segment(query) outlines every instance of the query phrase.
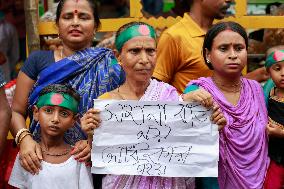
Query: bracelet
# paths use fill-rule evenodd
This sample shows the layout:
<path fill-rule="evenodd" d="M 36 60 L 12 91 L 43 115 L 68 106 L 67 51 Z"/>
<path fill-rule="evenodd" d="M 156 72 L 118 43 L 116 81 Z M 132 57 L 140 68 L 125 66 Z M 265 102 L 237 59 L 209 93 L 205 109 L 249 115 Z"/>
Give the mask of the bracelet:
<path fill-rule="evenodd" d="M 21 134 L 25 132 L 29 132 L 30 131 L 26 128 L 23 128 L 19 130 L 16 135 L 15 140 L 16 144 L 18 144 L 19 138 Z"/>
<path fill-rule="evenodd" d="M 273 120 L 269 117 L 268 116 L 269 121 L 274 124 L 277 125 L 280 129 L 284 130 L 284 126 L 281 124 Z"/>
<path fill-rule="evenodd" d="M 29 135 L 31 136 L 33 135 L 29 132 L 28 132 L 24 134 L 19 140 L 17 144 L 18 147 L 22 141 L 25 137 Z"/>

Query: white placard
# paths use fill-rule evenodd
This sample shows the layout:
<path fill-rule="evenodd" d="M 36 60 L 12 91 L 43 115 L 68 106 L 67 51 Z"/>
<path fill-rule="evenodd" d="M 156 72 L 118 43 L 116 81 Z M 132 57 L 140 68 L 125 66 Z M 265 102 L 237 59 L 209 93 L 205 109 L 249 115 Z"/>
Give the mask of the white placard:
<path fill-rule="evenodd" d="M 92 149 L 92 173 L 101 174 L 134 175 L 157 176 L 180 177 L 218 177 L 218 172 L 219 142 L 219 137 L 216 125 L 212 124 L 210 120 L 211 111 L 198 104 L 192 103 L 165 102 L 151 101 L 127 101 L 105 100 L 94 100 L 94 108 L 102 110 L 100 114 L 102 121 L 101 126 L 95 130 L 93 138 Z"/>

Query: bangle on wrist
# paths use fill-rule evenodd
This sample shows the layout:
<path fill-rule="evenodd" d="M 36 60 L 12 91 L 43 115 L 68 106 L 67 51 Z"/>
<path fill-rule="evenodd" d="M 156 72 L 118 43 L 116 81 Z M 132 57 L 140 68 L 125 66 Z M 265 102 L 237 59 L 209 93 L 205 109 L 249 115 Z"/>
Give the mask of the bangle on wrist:
<path fill-rule="evenodd" d="M 29 130 L 27 128 L 23 128 L 19 130 L 16 135 L 15 140 L 16 144 L 20 143 L 19 142 L 19 139 L 21 135 L 25 132 L 28 132 L 29 134 Z"/>
<path fill-rule="evenodd" d="M 24 138 L 29 135 L 31 136 L 33 135 L 29 132 L 25 133 L 24 136 L 23 134 L 21 138 L 19 138 L 19 140 L 17 144 L 17 146 L 19 146 Z"/>

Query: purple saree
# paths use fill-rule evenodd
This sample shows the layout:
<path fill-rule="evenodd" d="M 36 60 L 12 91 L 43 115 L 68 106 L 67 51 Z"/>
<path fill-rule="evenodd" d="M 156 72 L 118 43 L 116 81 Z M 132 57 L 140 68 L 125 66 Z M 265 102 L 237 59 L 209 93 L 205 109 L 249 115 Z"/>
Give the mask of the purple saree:
<path fill-rule="evenodd" d="M 243 78 L 241 79 L 242 87 L 240 97 L 238 104 L 234 106 L 228 102 L 221 91 L 216 86 L 210 77 L 206 78 L 202 78 L 190 82 L 189 85 L 195 84 L 203 88 L 212 94 L 215 101 L 220 107 L 227 121 L 227 124 L 221 132 L 220 130 L 220 146 L 219 175 L 218 180 L 220 189 L 231 189 L 235 188 L 242 189 L 262 189 L 266 173 L 269 163 L 268 152 L 268 138 L 266 134 L 266 126 L 268 122 L 267 117 L 267 112 L 265 104 L 263 92 L 261 86 L 255 81 Z"/>
<path fill-rule="evenodd" d="M 167 177 L 147 176 L 140 176 L 118 175 L 106 175 L 103 179 L 102 185 L 102 189 L 194 189 L 195 185 L 194 178 Z M 150 84 L 147 89 L 145 93 L 140 100 L 143 101 L 179 101 L 179 96 L 175 88 L 167 84 L 162 82 L 158 82 L 157 80 L 151 80 Z"/>

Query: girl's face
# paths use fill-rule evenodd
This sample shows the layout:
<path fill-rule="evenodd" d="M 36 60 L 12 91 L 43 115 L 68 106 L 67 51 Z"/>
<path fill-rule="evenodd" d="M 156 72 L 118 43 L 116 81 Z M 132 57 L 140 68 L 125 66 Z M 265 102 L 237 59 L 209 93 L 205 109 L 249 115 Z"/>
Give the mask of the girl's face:
<path fill-rule="evenodd" d="M 40 122 L 41 128 L 41 133 L 46 136 L 63 136 L 65 132 L 75 124 L 76 118 L 76 117 L 73 112 L 65 108 L 58 106 L 44 106 L 39 109 L 36 106 L 33 113 L 35 120 Z"/>
<path fill-rule="evenodd" d="M 152 75 L 155 67 L 156 59 L 156 43 L 155 39 L 152 38 L 147 36 L 138 36 L 131 39 L 124 44 L 122 48 L 121 52 L 118 57 L 118 59 L 121 63 L 122 66 L 126 73 L 127 77 L 127 79 L 131 79 L 135 81 L 146 81 L 148 82 Z"/>
<path fill-rule="evenodd" d="M 243 37 L 239 34 L 238 33 L 231 30 L 227 30 L 220 32 L 213 40 L 211 51 L 207 50 L 206 54 L 206 58 L 211 62 L 214 69 L 214 72 L 221 75 L 232 76 L 237 76 L 241 74 L 241 72 L 247 63 L 247 53 L 245 41 Z"/>
<path fill-rule="evenodd" d="M 95 25 L 93 13 L 89 3 L 87 0 L 66 0 L 63 6 L 62 11 L 59 18 L 58 24 L 59 34 L 64 44 L 71 48 L 76 49 L 74 50 L 85 48 L 91 46 L 94 36 L 95 29 Z"/>
<path fill-rule="evenodd" d="M 280 62 L 273 64 L 271 67 L 270 66 L 268 70 L 271 77 L 277 87 L 277 88 L 282 89 L 284 89 L 284 61 Z"/>

